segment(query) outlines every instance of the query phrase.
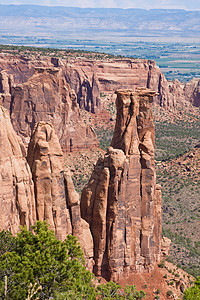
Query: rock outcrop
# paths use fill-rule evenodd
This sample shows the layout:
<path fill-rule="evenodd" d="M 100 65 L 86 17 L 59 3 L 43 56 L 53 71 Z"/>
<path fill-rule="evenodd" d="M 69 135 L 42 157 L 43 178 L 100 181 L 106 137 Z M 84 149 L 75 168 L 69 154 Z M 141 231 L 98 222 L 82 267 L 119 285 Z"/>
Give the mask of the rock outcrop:
<path fill-rule="evenodd" d="M 77 102 L 80 107 L 92 112 L 99 112 L 103 107 L 101 101 L 101 97 L 104 93 L 109 94 L 118 89 L 134 89 L 141 86 L 155 90 L 159 94 L 154 98 L 154 102 L 163 107 L 172 110 L 178 107 L 185 107 L 191 104 L 196 106 L 200 106 L 200 95 L 199 91 L 200 79 L 194 79 L 187 83 L 182 83 L 177 80 L 173 81 L 167 81 L 164 75 L 154 61 L 143 59 L 131 59 L 127 58 L 121 59 L 94 60 L 85 58 L 74 59 L 73 57 L 65 59 L 59 59 L 55 57 L 41 57 L 32 55 L 26 56 L 21 55 L 17 56 L 0 54 L 0 71 L 5 70 L 15 84 L 23 84 L 29 81 L 32 76 L 34 76 L 35 68 L 58 69 L 64 80 L 64 85 L 69 84 L 70 88 L 74 90 L 77 98 Z M 12 109 L 9 105 L 9 100 L 5 100 L 5 107 Z M 59 101 L 55 97 L 55 102 Z M 1 78 L 0 80 L 0 88 L 1 86 Z"/>
<path fill-rule="evenodd" d="M 85 221 L 81 219 L 79 195 L 75 190 L 70 173 L 64 173 L 64 166 L 63 155 L 58 138 L 51 124 L 44 122 L 38 122 L 33 131 L 29 145 L 27 158 L 32 172 L 35 190 L 36 212 L 37 219 L 42 221 L 46 220 L 51 229 L 55 231 L 57 238 L 64 240 L 68 234 L 72 234 L 77 237 L 84 251 L 88 267 L 91 269 L 93 261 L 93 243 L 89 227 Z"/>
<path fill-rule="evenodd" d="M 31 169 L 33 177 L 35 189 L 36 209 L 37 219 L 42 221 L 46 220 L 50 227 L 55 231 L 56 235 L 59 239 L 64 239 L 67 235 L 72 233 L 72 229 L 69 210 L 67 206 L 65 191 L 63 157 L 62 151 L 57 137 L 51 125 L 45 122 L 41 122 L 36 124 L 32 134 L 28 149 L 27 159 Z M 77 201 L 76 197 L 73 201 Z"/>
<path fill-rule="evenodd" d="M 25 157 L 26 153 L 25 148 L 20 137 L 15 132 L 10 121 L 9 114 L 1 105 L 0 108 L 0 182 L 0 204 L 1 208 L 0 219 L 0 230 L 11 230 L 15 234 L 19 230 L 19 226 L 27 225 L 28 228 L 36 222 L 34 190 L 34 186 L 30 169 Z"/>
<path fill-rule="evenodd" d="M 0 203 L 1 207 L 0 220 L 0 230 L 9 230 L 14 234 L 18 233 L 20 225 L 26 225 L 28 229 L 38 220 L 42 221 L 46 220 L 52 230 L 54 230 L 57 238 L 64 240 L 68 234 L 72 234 L 77 237 L 85 254 L 87 268 L 88 267 L 91 271 L 93 266 L 93 242 L 89 226 L 87 222 L 81 218 L 79 196 L 75 189 L 69 172 L 64 172 L 64 163 L 62 150 L 57 136 L 51 124 L 46 122 L 40 122 L 36 124 L 32 134 L 28 149 L 27 160 L 26 159 L 26 149 L 21 139 L 15 132 L 11 123 L 8 111 L 0 105 L 0 149 L 1 153 L 0 160 Z"/>
<path fill-rule="evenodd" d="M 185 86 L 183 88 L 184 94 L 187 101 L 192 103 L 195 106 L 200 107 L 200 79 L 194 79 L 185 84 Z"/>
<path fill-rule="evenodd" d="M 25 158 L 27 152 L 19 136 L 17 136 L 3 107 L 1 107 L 1 130 L 0 187 L 0 199 L 3 209 L 1 215 L 1 229 L 9 229 L 15 234 L 19 229 L 19 225 L 27 225 L 28 229 L 37 220 L 46 220 L 59 239 L 65 239 L 67 234 L 76 235 L 84 251 L 88 268 L 92 271 L 94 259 L 95 264 L 93 269 L 96 275 L 103 276 L 108 279 L 117 280 L 134 272 L 151 271 L 155 264 L 160 259 L 161 247 L 161 195 L 160 186 L 156 185 L 156 178 L 154 165 L 155 135 L 151 108 L 155 92 L 148 89 L 138 89 L 134 91 L 123 90 L 117 91 L 117 117 L 114 135 L 111 145 L 104 157 L 99 159 L 89 182 L 82 192 L 81 204 L 69 173 L 64 172 L 63 155 L 58 137 L 50 123 L 42 121 L 36 124 L 33 130 L 28 148 L 27 162 Z"/>
<path fill-rule="evenodd" d="M 143 86 L 154 90 L 159 94 L 154 98 L 154 102 L 167 109 L 173 109 L 179 106 L 183 106 L 190 103 L 196 106 L 200 106 L 200 95 L 199 91 L 200 83 L 200 79 L 195 79 L 183 84 L 177 80 L 173 82 L 167 80 L 155 61 L 142 59 L 115 59 L 104 61 L 75 60 L 68 63 L 64 66 L 67 82 L 69 83 L 70 87 L 74 89 L 77 95 L 79 105 L 89 110 L 88 103 L 91 103 L 91 111 L 95 112 L 101 109 L 100 101 L 93 101 L 93 97 L 91 91 L 93 84 L 94 86 L 93 79 L 95 75 L 96 94 L 95 95 L 96 99 L 100 98 L 100 93 L 113 93 L 114 90 L 121 89 L 134 89 Z"/>
<path fill-rule="evenodd" d="M 165 237 L 163 237 L 161 241 L 161 252 L 163 257 L 165 257 L 169 256 L 171 241 L 169 238 Z"/>
<path fill-rule="evenodd" d="M 56 130 L 63 151 L 72 151 L 76 149 L 83 149 L 98 146 L 96 135 L 91 127 L 83 122 L 80 116 L 79 108 L 74 91 L 70 89 L 63 76 L 62 71 L 58 68 L 53 67 L 51 68 L 37 68 L 34 75 L 25 83 L 18 85 L 12 87 L 10 98 L 5 98 L 2 104 L 10 109 L 11 120 L 16 133 L 21 136 L 26 146 L 28 145 L 31 133 L 36 123 L 40 121 L 51 122 Z"/>
<path fill-rule="evenodd" d="M 160 260 L 161 246 L 161 193 L 160 186 L 156 185 L 156 177 L 154 163 L 154 159 L 155 145 L 154 140 L 155 136 L 152 113 L 152 107 L 153 97 L 157 93 L 147 89 L 139 89 L 135 91 L 127 90 L 122 90 L 117 92 L 117 116 L 115 129 L 113 139 L 110 147 L 104 157 L 99 159 L 88 184 L 83 190 L 81 198 L 81 215 L 90 225 L 91 230 L 94 242 L 94 271 L 96 275 L 105 277 L 108 279 L 117 280 L 134 272 L 150 271 L 156 262 Z"/>
<path fill-rule="evenodd" d="M 11 100 L 11 90 L 13 83 L 13 79 L 12 75 L 8 75 L 6 71 L 4 70 L 0 72 L 0 104 L 4 106 L 6 109 L 10 110 Z"/>
<path fill-rule="evenodd" d="M 66 64 L 63 69 L 64 69 L 64 72 L 66 80 L 70 86 L 75 92 L 77 96 L 77 101 L 79 104 L 80 108 L 84 108 L 89 111 L 93 113 L 100 109 L 101 107 L 100 96 L 99 83 L 96 75 L 96 71 L 94 67 L 93 71 L 91 68 L 91 73 L 84 70 L 84 71 L 79 67 L 77 68 L 72 65 L 68 64 Z M 84 65 L 87 69 L 86 64 L 92 65 L 91 64 L 91 62 L 87 61 L 88 62 Z"/>

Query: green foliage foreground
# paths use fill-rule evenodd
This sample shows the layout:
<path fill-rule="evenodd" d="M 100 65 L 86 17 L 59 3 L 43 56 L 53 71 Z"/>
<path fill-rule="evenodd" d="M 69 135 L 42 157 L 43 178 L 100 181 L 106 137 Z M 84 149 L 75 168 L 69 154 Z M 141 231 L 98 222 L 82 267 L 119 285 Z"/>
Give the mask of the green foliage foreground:
<path fill-rule="evenodd" d="M 198 277 L 196 281 L 195 280 L 194 285 L 187 289 L 186 290 L 184 293 L 184 295 L 183 299 L 186 300 L 200 300 L 200 277 Z"/>
<path fill-rule="evenodd" d="M 0 299 L 13 299 L 17 300 L 30 299 L 100 299 L 143 299 L 145 295 L 144 291 L 137 292 L 134 286 L 126 286 L 124 289 L 118 284 L 110 282 L 96 286 L 97 281 L 92 273 L 85 269 L 84 262 L 83 253 L 77 241 L 76 237 L 68 235 L 65 241 L 57 240 L 53 231 L 49 230 L 48 225 L 39 221 L 32 227 L 32 231 L 28 231 L 26 227 L 21 229 L 21 231 L 15 238 L 9 231 L 2 231 L 0 234 Z"/>

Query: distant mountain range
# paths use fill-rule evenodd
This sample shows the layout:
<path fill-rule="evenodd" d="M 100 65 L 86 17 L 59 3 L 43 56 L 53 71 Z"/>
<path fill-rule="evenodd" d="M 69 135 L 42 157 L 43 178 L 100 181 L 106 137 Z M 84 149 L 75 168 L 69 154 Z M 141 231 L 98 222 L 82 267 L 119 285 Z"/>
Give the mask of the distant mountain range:
<path fill-rule="evenodd" d="M 0 5 L 0 35 L 46 36 L 77 38 L 86 38 L 90 39 L 94 38 L 125 37 L 136 37 L 140 36 L 147 37 L 171 37 L 175 36 L 182 37 L 200 37 L 200 11 L 192 11 L 165 9 L 157 9 L 147 10 L 141 9 L 91 8 L 53 7 L 33 5 Z"/>

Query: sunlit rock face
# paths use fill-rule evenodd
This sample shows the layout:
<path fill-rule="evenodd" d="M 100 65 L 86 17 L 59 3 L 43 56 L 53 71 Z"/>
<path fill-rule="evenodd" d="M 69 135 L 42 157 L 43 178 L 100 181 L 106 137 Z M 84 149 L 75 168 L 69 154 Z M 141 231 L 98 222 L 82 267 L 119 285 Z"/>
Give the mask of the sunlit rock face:
<path fill-rule="evenodd" d="M 87 124 L 81 119 L 79 107 L 77 101 L 77 97 L 74 91 L 70 89 L 69 85 L 66 81 L 61 68 L 51 67 L 39 67 L 35 69 L 35 73 L 24 83 L 15 85 L 12 84 L 12 77 L 3 70 L 0 74 L 0 85 L 1 101 L 2 105 L 10 111 L 11 122 L 12 122 L 14 129 L 21 137 L 26 147 L 29 143 L 30 137 L 36 123 L 41 121 L 50 122 L 54 127 L 63 151 L 66 152 L 72 152 L 79 149 L 93 148 L 99 144 L 95 133 L 91 126 Z"/>
<path fill-rule="evenodd" d="M 103 276 L 108 279 L 117 280 L 134 272 L 138 272 L 151 271 L 156 263 L 160 258 L 161 246 L 161 193 L 160 186 L 156 185 L 156 178 L 154 157 L 155 151 L 155 134 L 152 113 L 152 108 L 153 96 L 157 95 L 154 91 L 147 89 L 138 89 L 134 91 L 128 90 L 121 90 L 117 91 L 117 101 L 116 99 L 117 112 L 116 125 L 111 145 L 104 157 L 99 159 L 96 165 L 89 182 L 83 190 L 81 198 L 81 215 L 90 225 L 91 230 L 94 242 L 94 271 L 96 275 Z"/>
<path fill-rule="evenodd" d="M 81 217 L 79 196 L 75 189 L 70 173 L 64 171 L 64 164 L 63 153 L 58 138 L 52 125 L 47 122 L 38 122 L 34 128 L 28 148 L 27 159 L 31 169 L 34 183 L 36 210 L 36 216 L 38 220 L 45 221 L 49 224 L 51 229 L 54 230 L 58 239 L 64 240 L 68 234 L 72 234 L 77 237 L 85 254 L 86 262 L 89 269 L 92 269 L 93 263 L 93 242 L 89 226 Z"/>
<path fill-rule="evenodd" d="M 36 219 L 34 188 L 31 171 L 25 157 L 26 155 L 26 150 L 20 137 L 15 132 L 10 121 L 9 113 L 6 109 L 0 106 L 0 178 L 0 205 L 1 209 L 0 218 L 0 230 L 9 230 L 16 234 L 19 230 L 20 225 L 29 227 L 35 223 Z"/>

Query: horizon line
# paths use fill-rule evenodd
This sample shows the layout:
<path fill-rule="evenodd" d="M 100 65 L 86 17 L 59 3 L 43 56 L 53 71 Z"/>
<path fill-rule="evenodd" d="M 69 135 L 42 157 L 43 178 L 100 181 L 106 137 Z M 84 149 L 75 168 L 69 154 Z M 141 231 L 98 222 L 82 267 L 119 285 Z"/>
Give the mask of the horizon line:
<path fill-rule="evenodd" d="M 18 4 L 14 3 L 10 4 L 4 4 L 0 3 L 0 5 L 7 6 L 33 6 L 50 7 L 72 8 L 87 9 L 114 9 L 127 10 L 134 9 L 150 11 L 153 10 L 175 10 L 190 11 L 194 12 L 196 11 L 200 11 L 200 9 L 196 9 L 178 8 L 158 8 L 160 7 L 156 8 L 150 8 L 132 7 L 127 8 L 115 7 L 89 7 L 71 6 L 56 5 L 52 5 L 34 4 Z"/>

